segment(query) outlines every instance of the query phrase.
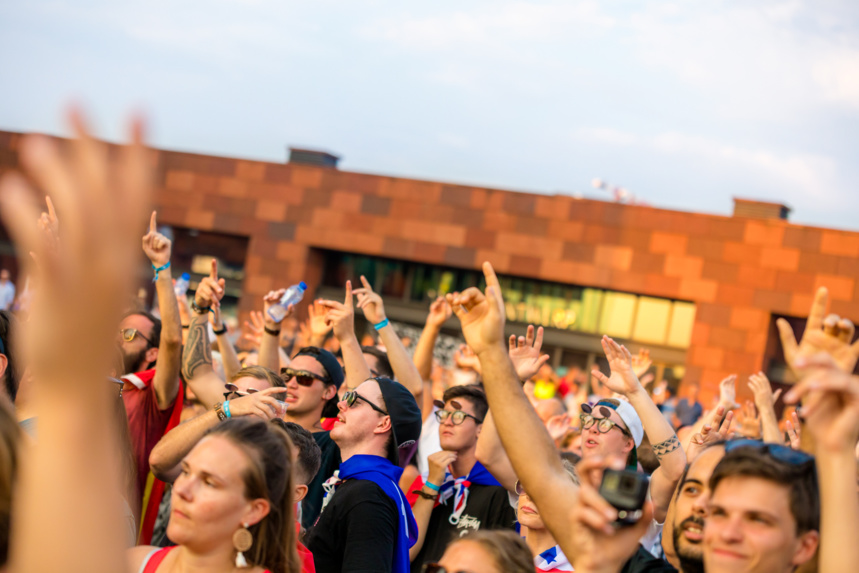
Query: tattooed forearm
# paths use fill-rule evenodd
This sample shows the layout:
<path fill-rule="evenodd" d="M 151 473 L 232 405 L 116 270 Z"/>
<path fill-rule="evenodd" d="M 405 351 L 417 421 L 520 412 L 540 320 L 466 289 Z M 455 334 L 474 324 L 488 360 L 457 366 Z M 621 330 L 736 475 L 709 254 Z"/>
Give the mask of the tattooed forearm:
<path fill-rule="evenodd" d="M 673 435 L 668 439 L 653 445 L 652 448 L 654 453 L 659 461 L 664 456 L 680 448 L 681 444 L 676 435 Z"/>
<path fill-rule="evenodd" d="M 189 380 L 193 379 L 199 368 L 207 366 L 211 369 L 212 359 L 208 335 L 208 317 L 205 315 L 194 316 L 190 324 L 186 344 L 184 348 L 182 360 L 182 373 L 185 380 Z"/>

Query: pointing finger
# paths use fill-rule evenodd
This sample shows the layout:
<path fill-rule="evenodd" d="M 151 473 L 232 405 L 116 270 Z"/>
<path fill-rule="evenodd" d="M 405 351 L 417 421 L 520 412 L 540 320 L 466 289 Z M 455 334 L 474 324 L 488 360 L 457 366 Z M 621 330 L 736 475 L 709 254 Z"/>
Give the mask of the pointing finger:
<path fill-rule="evenodd" d="M 216 258 L 212 258 L 211 265 L 210 277 L 213 281 L 218 282 L 218 263 Z M 153 221 L 155 215 L 153 212 Z"/>
<path fill-rule="evenodd" d="M 344 305 L 348 308 L 353 308 L 353 298 L 351 280 L 347 280 L 345 287 L 345 296 Z"/>
<path fill-rule="evenodd" d="M 150 222 L 150 233 L 154 233 L 157 232 L 157 212 L 153 211 L 151 215 Z"/>

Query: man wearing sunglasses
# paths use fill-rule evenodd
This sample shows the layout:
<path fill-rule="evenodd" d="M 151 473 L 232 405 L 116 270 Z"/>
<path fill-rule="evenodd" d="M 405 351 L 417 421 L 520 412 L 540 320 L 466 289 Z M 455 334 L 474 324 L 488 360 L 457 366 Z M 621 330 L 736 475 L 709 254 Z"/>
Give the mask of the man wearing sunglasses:
<path fill-rule="evenodd" d="M 343 461 L 337 473 L 325 483 L 326 496 L 322 512 L 315 526 L 307 532 L 306 544 L 313 554 L 317 571 L 390 571 L 405 573 L 409 570 L 409 549 L 417 539 L 417 530 L 411 509 L 398 483 L 402 473 L 400 462 L 412 453 L 421 428 L 421 413 L 413 396 L 404 386 L 387 378 L 370 378 L 345 395 L 338 404 L 339 414 L 330 435 L 340 448 Z"/>
<path fill-rule="evenodd" d="M 439 561 L 451 541 L 469 532 L 484 529 L 512 528 L 517 518 L 506 491 L 476 459 L 477 444 L 488 409 L 485 393 L 476 385 L 450 387 L 444 392 L 443 401 L 436 401 L 437 410 L 433 413 L 439 423 L 439 437 L 442 450 L 429 456 L 429 474 L 414 504 L 415 517 L 419 530 L 418 542 L 411 548 L 412 572 L 420 571 L 423 563 Z"/>

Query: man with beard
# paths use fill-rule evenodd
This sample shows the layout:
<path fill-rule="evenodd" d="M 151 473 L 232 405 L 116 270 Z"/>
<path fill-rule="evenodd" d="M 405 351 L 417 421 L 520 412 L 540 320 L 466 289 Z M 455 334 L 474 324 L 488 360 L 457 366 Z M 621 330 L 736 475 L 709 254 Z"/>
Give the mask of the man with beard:
<path fill-rule="evenodd" d="M 137 500 L 151 500 L 157 509 L 160 487 L 146 492 L 149 473 L 149 456 L 155 445 L 167 431 L 178 423 L 181 412 L 181 400 L 176 400 L 180 392 L 181 327 L 178 306 L 170 269 L 171 241 L 157 230 L 156 213 L 152 212 L 149 231 L 143 238 L 143 249 L 152 264 L 161 317 L 161 321 L 144 311 L 129 313 L 120 323 L 118 341 L 123 358 L 125 373 L 122 394 L 128 417 L 131 440 L 137 468 Z M 150 480 L 151 487 L 157 485 Z"/>

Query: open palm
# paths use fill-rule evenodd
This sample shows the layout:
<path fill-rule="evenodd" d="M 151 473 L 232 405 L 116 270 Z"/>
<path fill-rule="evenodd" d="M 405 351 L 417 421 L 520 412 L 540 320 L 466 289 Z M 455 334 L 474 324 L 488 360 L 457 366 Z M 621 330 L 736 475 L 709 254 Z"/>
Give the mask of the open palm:
<path fill-rule="evenodd" d="M 617 344 L 614 340 L 607 336 L 603 336 L 601 343 L 611 370 L 610 377 L 597 370 L 593 370 L 593 375 L 603 384 L 615 393 L 626 395 L 640 389 L 641 385 L 632 367 L 632 355 L 625 346 Z"/>

